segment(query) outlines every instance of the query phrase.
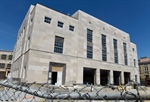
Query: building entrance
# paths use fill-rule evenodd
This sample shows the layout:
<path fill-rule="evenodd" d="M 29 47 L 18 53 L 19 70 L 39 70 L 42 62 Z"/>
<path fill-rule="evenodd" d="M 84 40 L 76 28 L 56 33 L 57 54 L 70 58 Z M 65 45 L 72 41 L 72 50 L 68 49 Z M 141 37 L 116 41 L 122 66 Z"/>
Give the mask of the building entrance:
<path fill-rule="evenodd" d="M 54 85 L 61 85 L 65 83 L 65 77 L 66 69 L 65 71 L 66 67 L 65 69 L 65 64 L 58 63 L 50 62 L 50 66 L 48 78 L 48 82 Z"/>
<path fill-rule="evenodd" d="M 83 76 L 83 84 L 91 84 L 95 85 L 95 80 L 96 72 L 95 74 L 96 70 L 97 69 L 85 68 L 84 67 Z"/>
<path fill-rule="evenodd" d="M 121 72 L 117 71 L 113 71 L 113 73 L 114 85 L 121 85 Z"/>
<path fill-rule="evenodd" d="M 128 72 L 124 72 L 124 84 L 127 84 L 130 80 L 130 73 Z"/>
<path fill-rule="evenodd" d="M 110 71 L 108 70 L 100 70 L 100 81 L 101 85 L 106 85 L 110 83 Z"/>

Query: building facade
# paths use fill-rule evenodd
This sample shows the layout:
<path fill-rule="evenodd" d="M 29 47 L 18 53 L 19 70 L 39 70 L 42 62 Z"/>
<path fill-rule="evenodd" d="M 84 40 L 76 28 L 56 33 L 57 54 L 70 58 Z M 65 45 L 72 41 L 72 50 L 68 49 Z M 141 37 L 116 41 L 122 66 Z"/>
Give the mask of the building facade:
<path fill-rule="evenodd" d="M 139 82 L 139 72 L 137 56 L 137 52 L 136 45 L 130 41 L 130 36 L 126 33 L 86 13 L 80 10 L 76 12 L 71 16 L 66 15 L 59 12 L 46 7 L 36 3 L 36 6 L 31 5 L 27 14 L 18 32 L 18 38 L 15 46 L 14 53 L 13 63 L 11 72 L 13 78 L 19 78 L 23 81 L 31 82 L 36 81 L 40 83 L 48 82 L 54 84 L 70 84 L 74 83 L 87 84 L 99 84 L 103 85 L 111 83 L 117 85 L 126 83 L 130 80 L 134 79 Z"/>
<path fill-rule="evenodd" d="M 12 53 L 14 53 L 12 51 L 0 50 L 0 81 L 2 79 L 6 79 L 8 74 L 10 72 L 12 57 L 13 57 Z"/>
<path fill-rule="evenodd" d="M 139 61 L 140 72 L 140 76 L 141 84 L 146 85 L 150 85 L 150 58 L 144 57 L 142 58 L 140 58 Z"/>

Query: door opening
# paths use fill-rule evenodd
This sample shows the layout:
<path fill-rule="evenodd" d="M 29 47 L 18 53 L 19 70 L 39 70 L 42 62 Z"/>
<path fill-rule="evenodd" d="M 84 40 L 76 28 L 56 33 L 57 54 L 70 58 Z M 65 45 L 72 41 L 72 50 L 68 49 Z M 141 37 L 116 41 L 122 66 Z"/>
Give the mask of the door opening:
<path fill-rule="evenodd" d="M 51 82 L 54 86 L 56 82 L 57 84 L 57 72 L 52 72 L 52 82 Z"/>
<path fill-rule="evenodd" d="M 100 81 L 101 85 L 106 85 L 110 83 L 110 74 L 109 76 L 110 71 L 108 70 L 100 70 Z"/>
<path fill-rule="evenodd" d="M 91 68 L 84 68 L 83 75 L 83 84 L 93 84 L 94 86 L 95 82 L 95 77 L 96 73 L 95 75 L 96 70 Z"/>

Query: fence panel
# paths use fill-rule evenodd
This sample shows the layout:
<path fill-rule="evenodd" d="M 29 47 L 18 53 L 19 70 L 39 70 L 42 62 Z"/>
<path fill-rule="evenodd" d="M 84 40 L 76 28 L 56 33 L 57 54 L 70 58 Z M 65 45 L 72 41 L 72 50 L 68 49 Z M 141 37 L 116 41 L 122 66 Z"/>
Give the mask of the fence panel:
<path fill-rule="evenodd" d="M 74 85 L 70 86 L 56 85 L 51 85 L 47 83 L 41 84 L 35 83 L 37 82 L 29 83 L 25 83 L 18 82 L 20 83 L 13 83 L 12 81 L 6 80 L 8 81 L 0 81 L 0 101 L 5 101 L 24 102 L 51 102 L 58 101 L 56 102 L 63 101 L 61 102 L 70 101 L 70 102 L 77 101 L 89 101 L 87 102 L 96 101 L 104 101 L 104 102 L 109 100 L 118 101 L 123 100 L 128 102 L 132 100 L 133 102 L 133 100 L 136 102 L 144 102 L 144 100 L 150 100 L 150 90 L 148 90 L 148 87 L 143 87 L 139 85 L 141 84 L 134 82 L 136 81 L 131 81 L 127 84 L 123 86 L 117 86 L 111 85 L 103 86 L 83 85 Z M 133 88 L 134 86 L 134 90 Z"/>

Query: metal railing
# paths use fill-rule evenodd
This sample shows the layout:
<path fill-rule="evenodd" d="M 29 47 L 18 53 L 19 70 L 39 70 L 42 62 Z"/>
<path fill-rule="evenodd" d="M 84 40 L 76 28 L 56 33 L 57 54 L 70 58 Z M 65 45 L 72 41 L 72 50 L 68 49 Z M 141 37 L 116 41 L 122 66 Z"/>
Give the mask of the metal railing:
<path fill-rule="evenodd" d="M 123 86 L 117 86 L 111 85 L 103 86 L 83 85 L 74 85 L 70 86 L 60 85 L 51 85 L 47 83 L 41 84 L 35 83 L 37 82 L 29 83 L 23 82 L 18 83 L 14 83 L 8 80 L 6 81 L 1 81 L 0 84 L 0 101 L 6 101 L 25 102 L 47 102 L 54 101 L 56 100 L 57 102 L 60 101 L 68 100 L 69 101 L 79 101 L 84 100 L 92 102 L 90 101 L 94 100 L 104 100 L 102 101 L 111 100 L 115 101 L 122 100 L 129 102 L 127 101 L 131 100 L 135 100 L 137 102 L 144 102 L 144 100 L 150 100 L 150 90 L 146 87 L 144 87 L 140 86 L 140 84 L 134 81 L 131 81 L 127 84 Z"/>

